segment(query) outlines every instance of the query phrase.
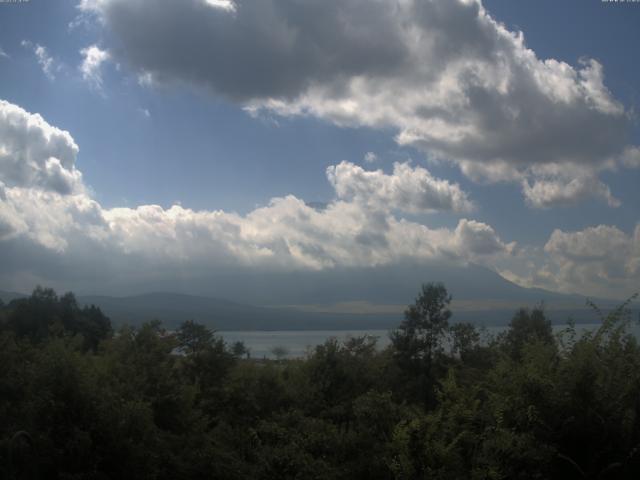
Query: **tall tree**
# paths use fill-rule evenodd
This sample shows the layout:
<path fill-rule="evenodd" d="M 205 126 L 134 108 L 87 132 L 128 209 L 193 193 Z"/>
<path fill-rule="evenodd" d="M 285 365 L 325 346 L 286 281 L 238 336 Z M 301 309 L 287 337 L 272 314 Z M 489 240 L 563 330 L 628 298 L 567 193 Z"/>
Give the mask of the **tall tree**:
<path fill-rule="evenodd" d="M 448 322 L 452 315 L 449 306 L 452 298 L 442 283 L 428 283 L 422 285 L 421 291 L 414 304 L 409 306 L 405 312 L 405 318 L 397 330 L 391 332 L 391 339 L 394 355 L 399 365 L 414 381 L 414 393 L 420 397 L 428 404 L 433 400 L 433 369 L 435 358 L 443 352 L 443 341 L 448 329 Z"/>

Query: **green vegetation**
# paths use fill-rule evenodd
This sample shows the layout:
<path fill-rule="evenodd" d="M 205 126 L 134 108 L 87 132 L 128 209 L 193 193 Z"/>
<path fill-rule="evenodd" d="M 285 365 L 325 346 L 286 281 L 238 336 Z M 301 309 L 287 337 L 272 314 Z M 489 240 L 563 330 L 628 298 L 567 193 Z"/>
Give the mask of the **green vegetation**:
<path fill-rule="evenodd" d="M 243 344 L 227 345 L 213 332 L 195 322 L 186 322 L 175 332 L 167 332 L 157 321 L 112 333 L 108 319 L 97 308 L 80 308 L 71 293 L 58 297 L 52 290 L 37 289 L 31 297 L 0 306 L 0 478 L 87 479 L 427 479 L 640 478 L 640 345 L 626 330 L 630 320 L 625 305 L 605 317 L 599 330 L 579 336 L 571 323 L 561 335 L 554 336 L 542 308 L 516 312 L 509 328 L 496 338 L 483 341 L 472 324 L 451 324 L 450 297 L 442 284 L 425 284 L 385 350 L 377 351 L 374 337 L 326 341 L 303 359 L 286 359 L 282 351 L 277 361 L 250 360 Z"/>

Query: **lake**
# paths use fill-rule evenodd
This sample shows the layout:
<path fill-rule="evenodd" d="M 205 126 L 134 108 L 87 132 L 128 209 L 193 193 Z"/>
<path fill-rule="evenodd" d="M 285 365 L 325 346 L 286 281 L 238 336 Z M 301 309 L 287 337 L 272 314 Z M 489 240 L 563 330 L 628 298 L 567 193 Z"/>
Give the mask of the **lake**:
<path fill-rule="evenodd" d="M 265 358 L 270 359 L 275 357 L 271 350 L 277 347 L 283 347 L 287 352 L 287 358 L 302 358 L 316 346 L 321 344 L 330 338 L 336 338 L 340 340 L 345 340 L 350 337 L 360 337 L 366 335 L 378 337 L 377 347 L 381 349 L 389 345 L 389 330 L 323 330 L 321 331 L 222 331 L 217 333 L 223 337 L 227 343 L 241 341 L 249 348 L 252 358 Z M 501 326 L 484 327 L 484 336 L 495 336 L 507 327 Z M 578 332 L 592 330 L 602 324 L 579 324 L 575 327 Z M 640 332 L 640 328 L 634 323 L 631 327 L 631 331 L 638 336 Z M 561 324 L 552 326 L 555 332 L 559 332 L 567 327 Z"/>

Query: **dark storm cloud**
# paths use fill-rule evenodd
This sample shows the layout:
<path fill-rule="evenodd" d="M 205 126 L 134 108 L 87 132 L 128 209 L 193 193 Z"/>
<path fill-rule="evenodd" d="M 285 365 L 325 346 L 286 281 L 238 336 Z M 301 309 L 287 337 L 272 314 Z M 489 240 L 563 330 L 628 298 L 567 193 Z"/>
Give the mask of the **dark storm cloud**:
<path fill-rule="evenodd" d="M 141 72 L 149 72 L 166 81 L 192 82 L 236 100 L 244 101 L 256 98 L 275 97 L 294 98 L 314 82 L 330 82 L 342 77 L 365 74 L 389 75 L 399 70 L 406 61 L 408 53 L 397 24 L 387 19 L 395 14 L 386 2 L 363 0 L 315 0 L 302 2 L 295 0 L 270 0 L 236 3 L 233 11 L 213 7 L 204 1 L 196 0 L 183 1 L 163 0 L 152 2 L 145 0 L 99 2 L 103 18 L 111 28 L 116 39 L 113 51 Z"/>

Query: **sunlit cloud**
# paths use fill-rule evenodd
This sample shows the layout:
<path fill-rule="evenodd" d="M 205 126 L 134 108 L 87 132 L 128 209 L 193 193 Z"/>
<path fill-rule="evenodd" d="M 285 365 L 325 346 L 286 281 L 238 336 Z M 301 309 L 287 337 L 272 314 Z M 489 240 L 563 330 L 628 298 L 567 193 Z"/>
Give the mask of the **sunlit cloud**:
<path fill-rule="evenodd" d="M 434 228 L 402 218 L 397 213 L 446 210 L 466 210 L 472 205 L 457 185 L 435 178 L 425 169 L 397 163 L 392 172 L 366 171 L 354 164 L 343 162 L 328 169 L 327 175 L 336 197 L 321 210 L 292 195 L 278 197 L 244 215 L 217 210 L 194 210 L 178 205 L 165 208 L 155 205 L 143 205 L 133 208 L 105 208 L 91 196 L 76 165 L 77 146 L 69 134 L 50 125 L 38 115 L 29 113 L 17 106 L 3 101 L 0 105 L 1 150 L 3 154 L 0 172 L 0 238 L 6 241 L 28 240 L 34 249 L 55 253 L 72 266 L 101 259 L 86 260 L 86 252 L 105 255 L 104 259 L 127 270 L 129 265 L 163 265 L 169 271 L 177 269 L 255 268 L 275 271 L 290 270 L 320 270 L 341 267 L 373 267 L 411 260 L 419 262 L 444 261 L 481 263 L 497 256 L 510 256 L 513 246 L 503 242 L 493 228 L 481 222 L 461 219 L 454 229 Z"/>
<path fill-rule="evenodd" d="M 521 184 L 528 205 L 535 208 L 571 205 L 589 198 L 599 198 L 613 208 L 621 203 L 599 177 L 601 171 L 637 166 L 629 136 L 633 117 L 606 87 L 604 69 L 598 61 L 586 58 L 574 65 L 558 60 L 540 58 L 527 46 L 523 32 L 509 30 L 487 12 L 480 1 L 439 0 L 428 2 L 413 0 L 282 1 L 242 2 L 233 5 L 233 16 L 220 12 L 232 4 L 220 1 L 208 12 L 202 9 L 203 0 L 155 3 L 148 0 L 83 0 L 82 10 L 93 13 L 121 45 L 117 54 L 142 78 L 153 79 L 156 84 L 189 84 L 242 105 L 249 112 L 258 117 L 260 112 L 287 117 L 313 116 L 338 125 L 395 131 L 396 142 L 421 150 L 433 160 L 454 163 L 472 180 L 480 183 L 505 181 Z M 560 174 L 566 169 L 580 172 L 578 183 Z M 559 184 L 570 186 L 570 198 L 553 192 Z M 181 41 L 175 43 L 167 32 L 179 29 Z"/>
<path fill-rule="evenodd" d="M 79 51 L 83 58 L 83 60 L 79 68 L 83 78 L 93 88 L 97 90 L 102 90 L 103 82 L 101 69 L 103 64 L 111 58 L 109 51 L 101 50 L 97 45 L 92 45 Z"/>

